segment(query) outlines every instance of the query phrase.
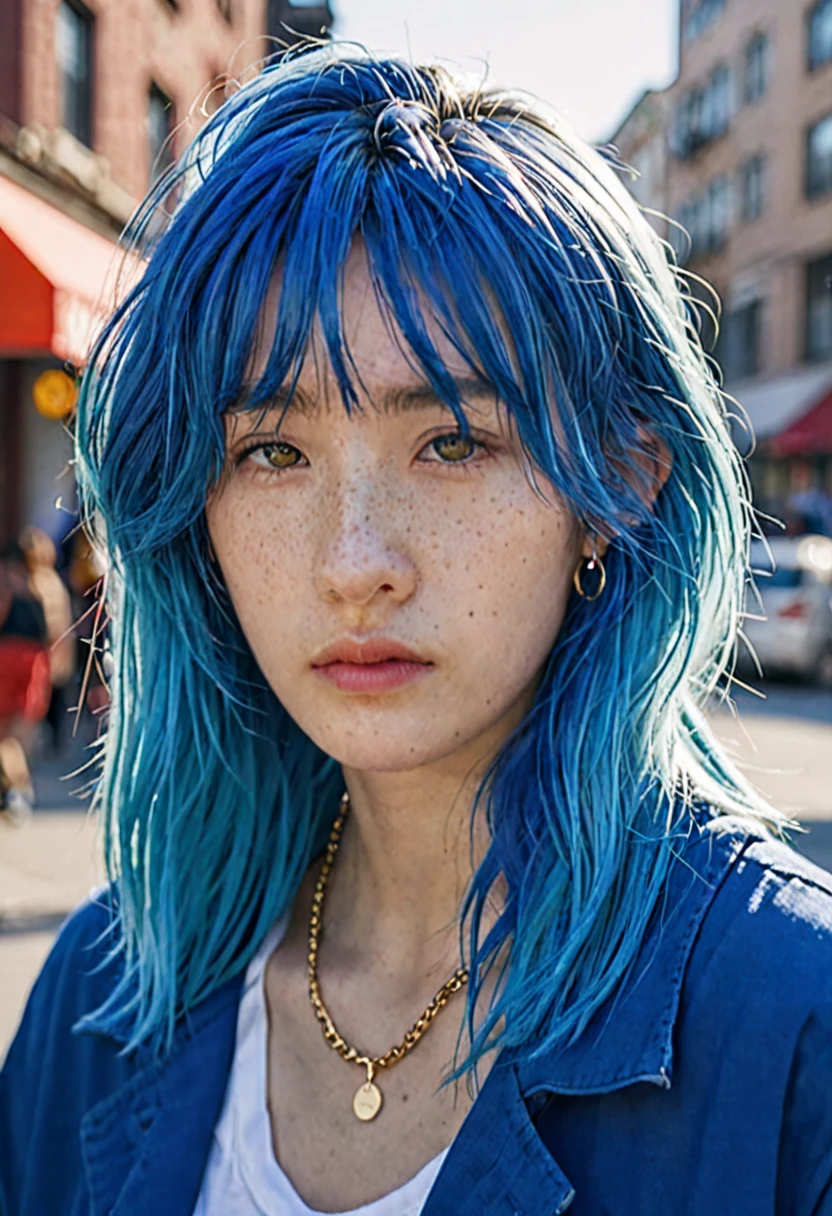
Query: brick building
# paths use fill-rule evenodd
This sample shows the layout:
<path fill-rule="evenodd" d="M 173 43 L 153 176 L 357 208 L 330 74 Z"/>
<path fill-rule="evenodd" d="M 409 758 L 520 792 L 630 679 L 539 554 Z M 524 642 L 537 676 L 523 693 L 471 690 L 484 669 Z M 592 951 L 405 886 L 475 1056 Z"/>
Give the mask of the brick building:
<path fill-rule="evenodd" d="M 72 478 L 65 471 L 70 449 L 63 425 L 33 408 L 32 388 L 41 372 L 81 353 L 112 269 L 118 233 L 152 180 L 204 122 L 200 105 L 210 112 L 222 98 L 224 76 L 243 76 L 279 46 L 275 39 L 292 42 L 298 34 L 324 34 L 333 20 L 328 4 L 283 0 L 4 0 L 0 7 L 0 545 L 25 522 L 36 522 L 57 536 L 67 529 L 69 516 L 53 504 L 59 496 L 70 509 L 75 499 Z"/>
<path fill-rule="evenodd" d="M 681 263 L 716 286 L 724 308 L 715 353 L 723 370 L 726 389 L 737 397 L 753 422 L 759 446 L 751 465 L 759 497 L 774 503 L 813 484 L 832 492 L 832 90 L 832 0 L 681 0 L 678 75 L 664 94 L 666 171 L 659 205 L 689 233 L 670 232 Z M 620 150 L 626 160 L 633 143 L 625 124 Z"/>

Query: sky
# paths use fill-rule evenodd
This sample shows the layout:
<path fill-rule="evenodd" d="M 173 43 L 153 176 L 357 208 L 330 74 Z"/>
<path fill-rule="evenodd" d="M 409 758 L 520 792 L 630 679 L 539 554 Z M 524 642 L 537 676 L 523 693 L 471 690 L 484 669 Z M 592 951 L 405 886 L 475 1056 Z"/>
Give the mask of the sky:
<path fill-rule="evenodd" d="M 331 0 L 337 37 L 358 40 L 375 51 L 396 51 L 419 61 L 438 61 L 477 76 L 488 63 L 490 81 L 497 86 L 520 87 L 558 108 L 584 138 L 598 142 L 610 136 L 644 87 L 665 85 L 674 76 L 677 0 Z"/>

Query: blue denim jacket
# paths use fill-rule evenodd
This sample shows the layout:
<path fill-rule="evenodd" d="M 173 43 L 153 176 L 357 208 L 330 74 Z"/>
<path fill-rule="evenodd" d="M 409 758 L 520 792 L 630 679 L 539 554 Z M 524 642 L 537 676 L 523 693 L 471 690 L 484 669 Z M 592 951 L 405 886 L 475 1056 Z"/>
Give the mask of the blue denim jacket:
<path fill-rule="evenodd" d="M 534 1060 L 504 1052 L 491 1070 L 436 1179 L 422 1216 L 593 1216 L 832 1216 L 832 878 L 783 847 L 716 823 L 695 831 L 667 880 L 666 895 L 631 974 L 571 1049 Z M 106 967 L 93 974 L 102 947 L 95 944 L 109 913 L 94 902 L 69 919 L 38 980 L 0 1078 L 0 1214 L 8 1216 L 191 1216 L 225 1090 L 235 1041 L 239 978 L 214 993 L 180 1026 L 172 1055 L 159 1064 L 144 1049 L 123 1056 L 118 1041 L 70 1029 L 79 1016 L 102 1000 L 113 980 Z"/>

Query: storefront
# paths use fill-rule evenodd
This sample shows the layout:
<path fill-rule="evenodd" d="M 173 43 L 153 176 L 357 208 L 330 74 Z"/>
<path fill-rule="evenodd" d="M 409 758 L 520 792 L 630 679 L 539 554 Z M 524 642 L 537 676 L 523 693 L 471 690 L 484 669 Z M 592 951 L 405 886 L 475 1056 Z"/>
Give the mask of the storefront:
<path fill-rule="evenodd" d="M 806 365 L 770 380 L 727 387 L 738 404 L 730 406 L 736 416 L 734 431 L 739 449 L 747 457 L 756 506 L 783 519 L 790 504 L 828 501 L 832 505 L 832 363 Z M 821 514 L 832 512 L 831 506 L 822 508 Z"/>
<path fill-rule="evenodd" d="M 15 182 L 0 176 L 0 545 L 26 523 L 38 524 L 57 540 L 66 532 L 75 504 L 75 487 L 70 465 L 71 447 L 64 420 L 71 401 L 68 384 L 59 377 L 43 377 L 45 371 L 62 371 L 67 361 L 82 362 L 95 327 L 107 314 L 114 299 L 120 258 L 115 244 Z"/>

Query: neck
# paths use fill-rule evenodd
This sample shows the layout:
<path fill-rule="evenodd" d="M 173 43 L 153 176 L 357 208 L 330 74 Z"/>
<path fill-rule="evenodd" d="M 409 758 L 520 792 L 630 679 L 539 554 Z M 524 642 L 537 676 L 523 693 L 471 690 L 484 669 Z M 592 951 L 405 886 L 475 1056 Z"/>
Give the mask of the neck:
<path fill-rule="evenodd" d="M 475 795 L 500 738 L 482 739 L 444 761 L 420 769 L 397 773 L 344 770 L 351 803 L 327 893 L 325 920 L 329 947 L 357 964 L 371 958 L 380 966 L 390 965 L 400 972 L 403 962 L 415 972 L 433 968 L 454 970 L 459 964 L 458 914 L 467 888 L 488 847 L 489 835 L 483 812 L 478 811 L 471 834 L 471 816 Z M 500 912 L 501 890 L 495 887 L 490 907 L 484 912 L 482 929 L 486 932 Z"/>

